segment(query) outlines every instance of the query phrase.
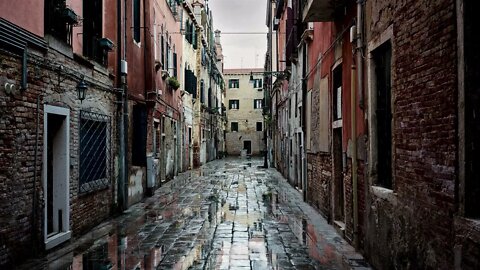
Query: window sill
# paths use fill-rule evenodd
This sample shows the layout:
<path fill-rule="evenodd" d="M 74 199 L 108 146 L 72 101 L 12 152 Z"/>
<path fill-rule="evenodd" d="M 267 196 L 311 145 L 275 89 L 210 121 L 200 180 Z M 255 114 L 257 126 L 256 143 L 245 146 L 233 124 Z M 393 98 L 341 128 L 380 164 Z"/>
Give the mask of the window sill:
<path fill-rule="evenodd" d="M 338 119 L 340 120 L 335 120 L 332 124 L 332 128 L 341 128 L 343 126 L 343 122 L 342 119 Z"/>
<path fill-rule="evenodd" d="M 141 43 L 142 45 L 141 41 L 139 42 L 138 42 L 134 39 L 132 39 L 132 40 L 134 44 L 135 45 L 139 48 L 141 48 Z"/>
<path fill-rule="evenodd" d="M 74 54 L 73 53 L 73 49 L 71 45 L 67 44 L 67 42 L 47 33 L 45 36 L 46 43 L 47 42 L 49 47 L 54 50 L 71 59 L 73 59 Z"/>
<path fill-rule="evenodd" d="M 393 205 L 395 206 L 398 204 L 397 195 L 393 190 L 378 186 L 371 186 L 370 189 L 371 193 L 376 197 L 387 201 Z"/>
<path fill-rule="evenodd" d="M 469 218 L 464 216 L 457 216 L 454 221 L 455 223 L 455 227 L 459 228 L 460 227 L 474 228 L 476 230 L 480 233 L 480 219 Z"/>
<path fill-rule="evenodd" d="M 79 189 L 79 196 L 87 196 L 92 194 L 98 191 L 101 191 L 109 188 L 110 187 L 108 179 L 99 179 L 81 185 Z M 90 186 L 94 185 L 93 186 L 93 187 Z"/>
<path fill-rule="evenodd" d="M 46 239 L 44 243 L 45 245 L 45 249 L 48 250 L 53 248 L 70 239 L 71 237 L 71 231 L 66 231 L 68 232 L 63 232 L 56 234 L 53 236 Z"/>

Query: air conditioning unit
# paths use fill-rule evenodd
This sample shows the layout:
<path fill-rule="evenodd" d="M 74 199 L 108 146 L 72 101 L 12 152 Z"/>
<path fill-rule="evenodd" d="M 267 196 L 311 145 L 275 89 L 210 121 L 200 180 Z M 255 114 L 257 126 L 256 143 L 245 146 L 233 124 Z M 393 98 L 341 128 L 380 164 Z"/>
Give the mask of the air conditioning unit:
<path fill-rule="evenodd" d="M 156 157 L 151 153 L 149 154 L 147 154 L 147 188 L 154 188 L 156 184 L 156 176 L 157 168 L 159 165 L 159 160 L 154 158 Z"/>

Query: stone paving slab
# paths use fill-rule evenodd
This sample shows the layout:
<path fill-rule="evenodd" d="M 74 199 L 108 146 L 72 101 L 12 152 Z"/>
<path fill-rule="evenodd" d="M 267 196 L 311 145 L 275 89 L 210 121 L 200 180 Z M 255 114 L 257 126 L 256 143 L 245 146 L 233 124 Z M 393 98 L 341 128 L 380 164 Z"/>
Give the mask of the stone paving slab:
<path fill-rule="evenodd" d="M 362 257 L 336 233 L 335 229 L 328 224 L 315 210 L 303 202 L 300 193 L 292 187 L 273 169 L 258 169 L 263 160 L 225 159 L 209 163 L 198 169 L 183 173 L 157 190 L 153 196 L 133 206 L 122 215 L 99 226 L 95 229 L 45 257 L 26 264 L 19 269 L 84 269 L 80 266 L 88 265 L 86 269 L 208 269 L 276 269 L 368 269 Z M 57 268 L 60 262 L 67 268 Z"/>

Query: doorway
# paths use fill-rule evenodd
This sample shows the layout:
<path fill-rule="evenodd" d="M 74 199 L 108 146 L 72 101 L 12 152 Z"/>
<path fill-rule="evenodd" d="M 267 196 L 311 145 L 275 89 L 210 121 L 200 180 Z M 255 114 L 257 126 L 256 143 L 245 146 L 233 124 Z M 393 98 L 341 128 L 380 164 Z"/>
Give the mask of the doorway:
<path fill-rule="evenodd" d="M 251 141 L 244 141 L 244 144 L 243 149 L 247 151 L 247 155 L 251 155 L 252 153 L 252 148 Z"/>
<path fill-rule="evenodd" d="M 70 212 L 69 195 L 69 181 L 70 177 L 69 166 L 69 129 L 70 125 L 69 120 L 69 109 L 46 105 L 45 104 L 44 116 L 43 176 L 44 200 L 44 234 L 45 248 L 49 249 L 54 247 L 70 238 L 69 221 Z"/>

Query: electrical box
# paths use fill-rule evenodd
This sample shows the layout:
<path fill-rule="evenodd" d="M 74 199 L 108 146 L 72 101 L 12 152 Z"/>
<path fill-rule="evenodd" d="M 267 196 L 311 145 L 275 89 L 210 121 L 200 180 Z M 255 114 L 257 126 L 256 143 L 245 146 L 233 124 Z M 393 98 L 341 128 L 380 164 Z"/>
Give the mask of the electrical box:
<path fill-rule="evenodd" d="M 121 73 L 125 75 L 129 74 L 128 73 L 128 64 L 126 60 L 121 60 Z"/>
<path fill-rule="evenodd" d="M 356 41 L 357 37 L 357 30 L 355 25 L 353 25 L 350 29 L 350 42 L 352 43 Z"/>

